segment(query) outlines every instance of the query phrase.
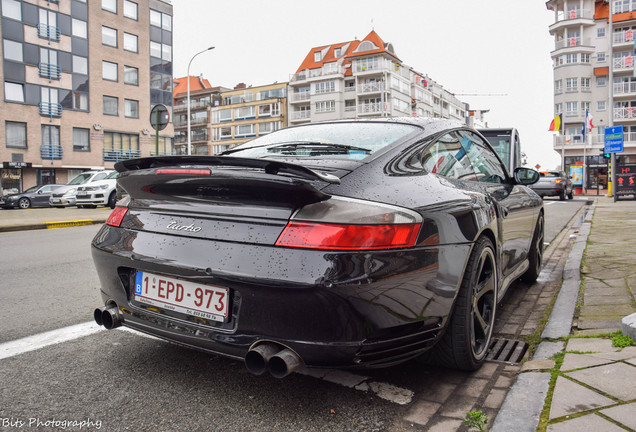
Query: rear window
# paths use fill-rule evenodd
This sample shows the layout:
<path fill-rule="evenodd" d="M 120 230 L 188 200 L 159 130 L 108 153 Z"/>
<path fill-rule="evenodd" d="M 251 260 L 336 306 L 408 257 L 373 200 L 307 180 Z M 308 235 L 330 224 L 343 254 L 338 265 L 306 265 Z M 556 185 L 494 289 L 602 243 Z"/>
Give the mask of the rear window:
<path fill-rule="evenodd" d="M 542 172 L 539 174 L 543 177 L 562 177 L 561 173 L 557 172 Z"/>
<path fill-rule="evenodd" d="M 226 151 L 224 155 L 249 158 L 274 157 L 280 157 L 334 159 L 349 159 L 358 160 L 363 159 L 419 130 L 411 125 L 399 124 L 373 123 L 335 123 L 333 124 L 317 124 L 283 129 L 255 139 Z"/>

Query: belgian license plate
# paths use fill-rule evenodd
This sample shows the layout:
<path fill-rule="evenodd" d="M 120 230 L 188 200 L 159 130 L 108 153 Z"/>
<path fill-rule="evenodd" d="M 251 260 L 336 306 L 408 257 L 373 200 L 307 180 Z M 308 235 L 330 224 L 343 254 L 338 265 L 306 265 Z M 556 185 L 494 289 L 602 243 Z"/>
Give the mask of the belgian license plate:
<path fill-rule="evenodd" d="M 78 192 L 77 191 L 76 196 L 80 197 L 80 196 L 84 197 L 82 196 L 86 196 L 89 194 L 86 192 Z"/>
<path fill-rule="evenodd" d="M 137 270 L 134 291 L 134 299 L 141 303 L 206 319 L 222 322 L 227 320 L 228 312 L 229 288 L 200 284 L 184 280 L 163 276 Z"/>

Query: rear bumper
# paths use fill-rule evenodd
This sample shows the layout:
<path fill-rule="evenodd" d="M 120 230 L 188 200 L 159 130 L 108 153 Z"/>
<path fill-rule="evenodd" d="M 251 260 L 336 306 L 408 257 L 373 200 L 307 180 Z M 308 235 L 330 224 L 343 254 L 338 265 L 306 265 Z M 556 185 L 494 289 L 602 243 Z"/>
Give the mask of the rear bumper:
<path fill-rule="evenodd" d="M 537 195 L 542 196 L 559 196 L 566 193 L 566 191 L 565 187 L 555 187 L 537 188 L 533 187 L 532 189 Z"/>
<path fill-rule="evenodd" d="M 74 206 L 76 202 L 76 198 L 68 198 L 70 199 L 62 198 L 51 198 L 49 201 L 49 205 L 52 207 L 65 207 Z"/>
<path fill-rule="evenodd" d="M 293 349 L 308 366 L 327 367 L 384 366 L 405 361 L 429 349 L 439 337 L 452 308 L 462 267 L 471 245 L 446 246 L 393 252 L 345 253 L 278 248 L 157 235 L 104 226 L 94 239 L 92 252 L 102 287 L 101 292 L 104 304 L 117 304 L 125 326 L 200 350 L 242 359 L 253 344 L 260 341 L 273 341 Z M 226 322 L 209 322 L 172 311 L 150 308 L 134 300 L 131 291 L 136 269 L 230 289 L 230 316 Z M 273 255 L 277 265 L 269 265 Z"/>

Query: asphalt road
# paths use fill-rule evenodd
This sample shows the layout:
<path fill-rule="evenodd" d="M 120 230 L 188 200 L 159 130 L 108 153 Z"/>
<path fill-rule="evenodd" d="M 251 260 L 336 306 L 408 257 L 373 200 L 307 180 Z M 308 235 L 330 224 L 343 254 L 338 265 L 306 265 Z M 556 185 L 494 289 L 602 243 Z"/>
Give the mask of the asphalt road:
<path fill-rule="evenodd" d="M 469 374 L 425 366 L 415 362 L 388 369 L 355 373 L 342 371 L 322 379 L 296 373 L 280 381 L 268 376 L 255 377 L 249 374 L 242 363 L 198 352 L 124 330 L 98 331 L 89 335 L 0 359 L 0 430 L 62 430 L 63 421 L 86 422 L 82 430 L 142 430 L 317 431 L 402 431 L 418 429 L 403 419 L 418 401 L 430 395 L 430 388 L 437 383 L 457 383 L 470 378 Z M 93 308 L 100 304 L 98 282 L 90 255 L 90 241 L 99 226 L 0 233 L 0 272 L 2 279 L 0 290 L 3 306 L 0 310 L 0 344 L 44 332 L 90 321 Z M 586 201 L 546 201 L 546 242 L 550 242 Z M 65 430 L 80 430 L 76 425 Z"/>

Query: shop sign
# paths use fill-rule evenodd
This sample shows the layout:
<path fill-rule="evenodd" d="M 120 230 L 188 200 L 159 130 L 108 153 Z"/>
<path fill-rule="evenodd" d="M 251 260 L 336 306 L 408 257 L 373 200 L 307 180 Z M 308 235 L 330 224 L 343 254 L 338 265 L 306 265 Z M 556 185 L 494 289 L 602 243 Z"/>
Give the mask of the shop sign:
<path fill-rule="evenodd" d="M 616 170 L 616 195 L 636 195 L 636 164 L 618 164 Z"/>
<path fill-rule="evenodd" d="M 32 163 L 28 162 L 18 162 L 12 161 L 10 162 L 3 162 L 3 166 L 1 166 L 5 169 L 15 169 L 30 168 L 32 167 Z"/>
<path fill-rule="evenodd" d="M 570 177 L 572 178 L 572 182 L 574 186 L 582 186 L 583 184 L 583 166 L 581 165 L 571 165 L 570 168 Z"/>

